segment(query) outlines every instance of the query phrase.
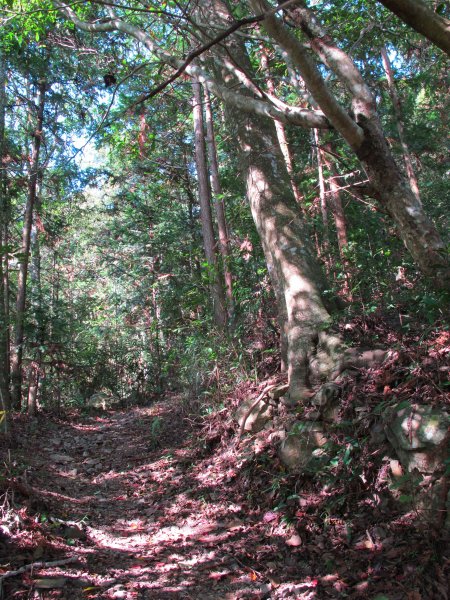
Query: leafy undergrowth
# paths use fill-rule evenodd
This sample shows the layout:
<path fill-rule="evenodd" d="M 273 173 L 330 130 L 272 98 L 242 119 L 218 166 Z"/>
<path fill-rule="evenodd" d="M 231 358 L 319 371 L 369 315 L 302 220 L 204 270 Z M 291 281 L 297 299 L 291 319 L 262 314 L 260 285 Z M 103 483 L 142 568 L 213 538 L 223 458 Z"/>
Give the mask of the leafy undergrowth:
<path fill-rule="evenodd" d="M 377 420 L 385 405 L 402 400 L 443 406 L 449 346 L 448 333 L 436 331 L 399 338 L 384 323 L 366 321 L 352 324 L 352 339 L 378 338 L 397 347 L 390 360 L 379 368 L 361 372 L 345 381 L 341 415 L 348 420 L 359 416 L 351 435 L 336 432 L 336 457 L 315 475 L 301 476 L 287 472 L 278 459 L 276 441 L 269 430 L 237 440 L 237 427 L 231 415 L 239 401 L 260 391 L 255 383 L 244 382 L 235 389 L 223 407 L 204 417 L 192 416 L 188 400 L 174 394 L 151 406 L 87 415 L 72 413 L 58 419 L 41 415 L 36 421 L 17 416 L 14 425 L 16 447 L 2 456 L 5 472 L 2 509 L 1 563 L 3 598 L 31 598 L 220 599 L 256 598 L 291 599 L 351 598 L 427 600 L 447 598 L 448 558 L 445 554 L 444 513 L 431 521 L 410 502 L 405 509 L 400 491 L 392 483 L 389 452 L 377 435 Z"/>

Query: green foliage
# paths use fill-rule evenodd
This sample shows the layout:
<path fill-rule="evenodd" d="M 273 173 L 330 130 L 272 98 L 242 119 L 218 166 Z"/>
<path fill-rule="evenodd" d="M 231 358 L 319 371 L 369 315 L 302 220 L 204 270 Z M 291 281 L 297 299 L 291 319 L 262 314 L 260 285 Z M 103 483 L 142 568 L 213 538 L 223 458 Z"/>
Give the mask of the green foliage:
<path fill-rule="evenodd" d="M 42 362 L 41 405 L 52 407 L 63 405 L 82 406 L 96 390 L 111 390 L 128 402 L 146 401 L 167 390 L 183 388 L 206 403 L 213 394 L 223 392 L 223 373 L 231 372 L 235 381 L 260 375 L 257 365 L 274 370 L 277 363 L 276 310 L 267 268 L 244 190 L 233 125 L 213 100 L 221 182 L 230 239 L 230 267 L 234 280 L 234 307 L 228 334 L 213 330 L 209 287 L 211 276 L 203 256 L 192 142 L 190 87 L 182 77 L 155 99 L 142 103 L 142 96 L 166 79 L 168 72 L 152 54 L 123 34 L 94 36 L 74 29 L 49 0 L 4 0 L 0 1 L 1 57 L 11 74 L 6 91 L 8 107 L 13 107 L 6 120 L 8 215 L 10 240 L 1 251 L 11 262 L 11 301 L 16 291 L 18 265 L 23 259 L 20 240 L 26 194 L 30 145 L 30 117 L 34 109 L 36 83 L 45 76 L 47 82 L 39 218 L 32 256 L 40 261 L 40 281 L 37 285 L 36 264 L 28 285 L 29 309 L 26 316 L 24 356 L 27 365 L 38 358 Z M 330 202 L 328 230 L 324 229 L 319 200 L 317 163 L 311 131 L 286 127 L 294 163 L 294 177 L 303 196 L 305 235 L 312 238 L 329 277 L 327 297 L 342 293 L 346 285 L 353 301 L 347 312 L 369 315 L 383 309 L 433 322 L 444 317 L 445 296 L 431 291 L 419 276 L 388 216 L 376 210 L 373 199 L 356 194 L 352 187 L 366 178 L 356 158 L 334 131 L 320 133 L 322 144 L 331 144 L 331 156 L 338 173 L 347 225 L 348 246 L 340 252 Z M 445 152 L 446 80 L 442 56 L 378 4 L 369 6 L 365 1 L 339 2 L 314 4 L 315 11 L 353 58 L 375 94 L 383 126 L 397 160 L 402 163 L 402 151 L 380 56 L 381 45 L 386 45 L 393 64 L 407 138 L 419 179 L 423 202 L 443 232 L 447 229 L 448 164 Z M 162 5 L 147 4 L 148 13 L 122 4 L 116 12 L 135 26 L 145 27 L 166 50 L 183 57 L 190 46 L 179 28 L 179 6 L 171 1 Z M 268 47 L 270 70 L 278 97 L 289 104 L 305 103 L 279 50 Z M 356 447 L 334 448 L 327 449 L 327 470 L 349 469 Z M 267 90 L 267 74 L 260 69 L 260 39 L 246 40 L 256 84 Z M 107 17 L 107 7 L 85 2 L 72 5 L 80 18 L 100 22 Z M 348 93 L 324 65 L 329 87 L 344 106 Z M 235 2 L 232 8 L 235 19 L 249 15 L 247 6 Z M 105 88 L 103 76 L 113 72 L 118 84 Z M 88 143 L 82 161 L 76 148 Z M 325 168 L 325 179 L 335 176 Z"/>

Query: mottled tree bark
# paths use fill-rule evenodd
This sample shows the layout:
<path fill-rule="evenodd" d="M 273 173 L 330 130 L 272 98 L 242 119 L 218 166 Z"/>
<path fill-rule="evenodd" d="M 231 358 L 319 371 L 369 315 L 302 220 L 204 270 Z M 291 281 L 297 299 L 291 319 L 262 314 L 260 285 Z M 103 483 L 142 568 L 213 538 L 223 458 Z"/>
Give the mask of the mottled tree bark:
<path fill-rule="evenodd" d="M 31 308 L 34 315 L 34 320 L 37 324 L 36 331 L 36 347 L 34 351 L 34 357 L 30 364 L 28 382 L 27 411 L 30 416 L 35 416 L 37 409 L 37 404 L 39 387 L 41 378 L 42 364 L 42 352 L 41 348 L 44 343 L 45 334 L 44 329 L 44 324 L 42 312 L 43 308 L 41 278 L 41 256 L 39 235 L 40 223 L 40 214 L 41 204 L 40 195 L 42 188 L 42 171 L 38 171 L 38 178 L 35 205 L 31 233 L 30 247 L 31 251 L 30 272 L 30 278 L 32 293 L 32 304 Z"/>
<path fill-rule="evenodd" d="M 6 246 L 7 240 L 5 234 L 7 227 L 7 215 L 8 213 L 6 205 L 7 201 L 6 194 L 6 150 L 5 121 L 6 105 L 7 101 L 6 94 L 6 62 L 0 48 L 0 410 L 4 411 L 1 426 L 2 431 L 5 431 L 7 427 L 7 421 L 6 412 L 10 406 L 9 377 L 9 326 L 7 309 L 8 305 L 7 298 L 9 292 L 5 272 L 7 269 Z"/>
<path fill-rule="evenodd" d="M 225 206 L 221 189 L 214 129 L 213 116 L 209 92 L 207 89 L 203 89 L 205 109 L 206 135 L 206 142 L 211 178 L 211 187 L 214 199 L 214 205 L 217 219 L 217 223 L 219 242 L 219 248 L 222 259 L 227 301 L 230 313 L 233 313 L 233 293 L 232 274 L 230 268 L 230 252 L 228 231 L 225 212 Z"/>
<path fill-rule="evenodd" d="M 275 121 L 275 126 L 277 137 L 281 152 L 283 156 L 288 174 L 291 187 L 295 198 L 299 205 L 299 209 L 302 210 L 302 205 L 303 199 L 295 180 L 293 161 L 288 141 L 285 125 L 279 121 Z M 269 59 L 264 46 L 261 46 L 261 66 L 266 72 L 266 82 L 268 91 L 273 95 L 275 95 L 275 85 L 269 70 Z"/>
<path fill-rule="evenodd" d="M 212 298 L 215 324 L 223 330 L 227 323 L 227 315 L 225 305 L 225 297 L 216 254 L 216 245 L 211 212 L 211 194 L 205 148 L 204 121 L 203 116 L 201 86 L 199 82 L 194 80 L 192 84 L 193 88 L 193 104 L 195 147 L 195 153 L 198 183 L 198 192 L 201 211 L 201 220 L 204 249 L 208 267 L 208 277 Z"/>
<path fill-rule="evenodd" d="M 309 128 L 335 128 L 351 147 L 360 160 L 382 207 L 395 220 L 400 235 L 421 271 L 430 278 L 436 287 L 447 288 L 450 276 L 449 260 L 445 253 L 443 240 L 411 190 L 395 162 L 384 137 L 371 92 L 351 58 L 337 45 L 318 22 L 314 13 L 302 3 L 284 7 L 290 19 L 300 27 L 308 40 L 308 44 L 304 44 L 296 38 L 275 14 L 278 10 L 265 0 L 249 0 L 250 5 L 259 16 L 258 21 L 264 17 L 263 25 L 272 40 L 282 48 L 291 63 L 299 70 L 307 88 L 320 110 L 307 110 L 302 107 L 288 105 L 279 99 L 265 97 L 239 66 L 239 62 L 234 65 L 235 85 L 229 88 L 224 71 L 233 66 L 233 60 L 212 41 L 213 33 L 208 31 L 205 42 L 209 45 L 209 52 L 215 55 L 221 64 L 204 69 L 191 56 L 184 62 L 157 43 L 153 36 L 131 23 L 117 17 L 112 9 L 108 10 L 109 18 L 93 23 L 82 21 L 71 8 L 58 0 L 54 0 L 55 5 L 82 30 L 94 33 L 119 31 L 136 39 L 163 62 L 176 70 L 174 77 L 182 73 L 198 78 L 216 96 L 243 113 L 271 118 L 278 121 Z M 205 0 L 192 7 L 193 18 L 209 12 L 210 16 L 201 23 L 219 24 L 221 30 L 226 31 L 234 19 L 222 1 Z M 325 66 L 331 70 L 351 95 L 352 111 L 341 105 L 327 84 L 312 54 L 311 49 Z M 227 48 L 231 49 L 235 35 L 226 35 Z M 211 74 L 222 68 L 222 76 L 218 78 Z"/>
<path fill-rule="evenodd" d="M 423 0 L 379 0 L 379 2 L 414 29 L 435 44 L 450 56 L 450 21 L 434 12 Z"/>
<path fill-rule="evenodd" d="M 379 203 L 395 222 L 400 236 L 421 271 L 431 279 L 437 288 L 447 288 L 450 277 L 449 261 L 445 253 L 443 241 L 432 221 L 426 215 L 420 202 L 416 197 L 395 161 L 385 138 L 372 94 L 357 68 L 349 56 L 335 44 L 331 37 L 322 27 L 311 10 L 303 6 L 287 9 L 289 16 L 303 32 L 309 41 L 310 46 L 322 63 L 330 69 L 347 89 L 351 95 L 352 115 L 348 113 L 336 100 L 304 45 L 288 31 L 281 21 L 272 15 L 262 23 L 266 30 L 288 54 L 292 62 L 299 70 L 307 88 L 330 122 L 352 148 L 363 166 Z M 269 6 L 266 0 L 251 0 L 252 7 L 263 12 Z"/>
<path fill-rule="evenodd" d="M 327 150 L 331 148 L 330 145 L 325 145 L 321 151 L 323 161 L 326 166 L 329 173 L 328 183 L 331 200 L 331 210 L 335 224 L 339 251 L 344 271 L 344 285 L 343 292 L 348 299 L 351 300 L 351 276 L 349 263 L 345 253 L 348 245 L 347 229 L 347 225 L 338 182 L 338 173 L 334 163 L 330 159 Z"/>
<path fill-rule="evenodd" d="M 310 242 L 310 235 L 293 194 L 286 165 L 281 152 L 273 122 L 253 114 L 248 114 L 230 102 L 225 108 L 229 128 L 239 142 L 241 170 L 246 182 L 247 194 L 254 221 L 260 238 L 279 307 L 282 352 L 285 352 L 289 382 L 289 394 L 292 402 L 302 402 L 311 382 L 311 359 L 317 348 L 328 337 L 328 350 L 333 346 L 332 336 L 327 336 L 325 331 L 330 319 L 330 314 L 325 304 L 323 293 L 327 286 Z M 202 20 L 223 26 L 229 17 L 227 6 L 220 0 L 204 0 L 198 13 Z M 242 39 L 236 36 L 228 40 L 228 50 L 243 73 L 252 74 L 252 68 Z M 236 86 L 239 79 L 227 67 L 215 74 L 224 84 Z M 214 51 L 219 64 L 223 51 L 219 46 Z"/>
<path fill-rule="evenodd" d="M 319 132 L 314 128 L 314 137 L 317 165 L 318 175 L 319 191 L 320 207 L 324 231 L 324 253 L 326 258 L 328 258 L 329 248 L 329 233 L 328 229 L 329 225 L 328 214 L 328 206 L 325 185 L 324 171 L 323 166 L 322 153 L 320 147 Z"/>
<path fill-rule="evenodd" d="M 311 382 L 310 360 L 329 321 L 330 315 L 324 303 L 323 292 L 326 286 L 309 240 L 309 234 L 289 185 L 289 180 L 282 158 L 278 152 L 274 128 L 270 122 L 262 122 L 255 117 L 244 118 L 236 113 L 233 119 L 236 124 L 246 176 L 247 192 L 252 213 L 273 279 L 281 314 L 286 320 L 282 330 L 286 337 L 289 386 L 289 394 L 292 402 L 302 401 Z"/>

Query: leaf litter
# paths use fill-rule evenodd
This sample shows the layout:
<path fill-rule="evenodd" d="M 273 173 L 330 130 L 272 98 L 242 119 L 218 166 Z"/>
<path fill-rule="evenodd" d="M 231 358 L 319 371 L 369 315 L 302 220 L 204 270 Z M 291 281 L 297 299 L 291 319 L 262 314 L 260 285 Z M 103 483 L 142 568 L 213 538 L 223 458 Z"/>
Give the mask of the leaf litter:
<path fill-rule="evenodd" d="M 189 417 L 185 399 L 174 394 L 153 405 L 84 416 L 75 412 L 59 418 L 42 415 L 32 421 L 17 415 L 14 424 L 17 447 L 1 455 L 5 466 L 0 541 L 0 576 L 3 598 L 90 599 L 289 599 L 311 600 L 333 598 L 408 600 L 448 599 L 448 561 L 443 530 L 425 524 L 414 510 L 404 511 L 392 499 L 387 481 L 387 467 L 379 449 L 368 444 L 361 450 L 355 477 L 349 478 L 349 471 L 337 466 L 331 484 L 318 477 L 288 473 L 280 463 L 270 429 L 256 436 L 245 436 L 236 447 L 237 427 L 229 415 L 238 398 L 248 393 L 248 382 L 234 389 L 228 411 L 220 410 L 202 419 Z M 450 340 L 442 334 L 431 342 L 406 346 L 395 360 L 347 382 L 343 413 L 353 410 L 361 415 L 359 436 L 367 435 L 367 423 L 387 394 L 436 404 Z M 400 377 L 407 364 L 409 378 Z"/>

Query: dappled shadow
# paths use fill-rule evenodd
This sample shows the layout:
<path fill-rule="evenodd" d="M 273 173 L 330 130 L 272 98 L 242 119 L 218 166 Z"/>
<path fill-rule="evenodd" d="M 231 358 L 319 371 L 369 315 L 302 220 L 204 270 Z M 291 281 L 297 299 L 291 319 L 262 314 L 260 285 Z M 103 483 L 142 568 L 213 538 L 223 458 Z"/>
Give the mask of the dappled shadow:
<path fill-rule="evenodd" d="M 75 600 L 83 598 L 195 598 L 202 599 L 269 598 L 277 599 L 366 598 L 382 593 L 393 599 L 405 597 L 408 590 L 420 589 L 429 577 L 430 598 L 446 597 L 435 592 L 442 586 L 438 565 L 432 563 L 437 549 L 432 536 L 425 539 L 419 527 L 412 525 L 412 517 L 396 510 L 391 497 L 371 480 L 380 471 L 370 447 L 365 458 L 365 484 L 358 471 L 340 470 L 332 488 L 314 478 L 287 473 L 280 464 L 272 446 L 259 435 L 259 451 L 250 436 L 242 440 L 238 450 L 228 443 L 218 444 L 213 453 L 187 419 L 180 399 L 172 398 L 148 407 L 61 420 L 37 420 L 22 438 L 23 445 L 16 457 L 28 466 L 19 478 L 26 489 L 23 534 L 18 526 L 10 537 L 11 544 L 1 560 L 10 569 L 39 560 L 45 562 L 75 556 L 79 562 L 58 567 L 47 566 L 5 581 L 4 589 L 24 599 L 39 578 L 66 579 L 61 587 L 45 591 L 45 597 Z M 418 569 L 422 563 L 430 574 Z"/>
<path fill-rule="evenodd" d="M 86 597 L 86 588 L 91 597 L 160 598 L 235 598 L 242 594 L 257 594 L 264 583 L 250 548 L 257 547 L 266 560 L 276 560 L 277 535 L 265 540 L 256 526 L 258 518 L 233 502 L 233 492 L 226 486 L 236 473 L 222 472 L 223 462 L 213 475 L 201 461 L 205 449 L 195 443 L 176 403 L 162 403 L 149 408 L 109 413 L 71 422 L 42 421 L 35 431 L 24 443 L 23 453 L 30 457 L 26 486 L 35 501 L 41 504 L 41 516 L 45 512 L 45 522 L 40 524 L 46 538 L 43 559 L 54 560 L 68 555 L 79 557 L 79 564 L 52 569 L 67 578 L 63 588 L 54 592 L 62 598 Z M 64 531 L 75 522 L 80 531 L 74 538 L 64 537 Z M 52 574 L 50 566 L 45 572 L 46 578 Z M 32 551 L 25 561 L 30 562 Z"/>

